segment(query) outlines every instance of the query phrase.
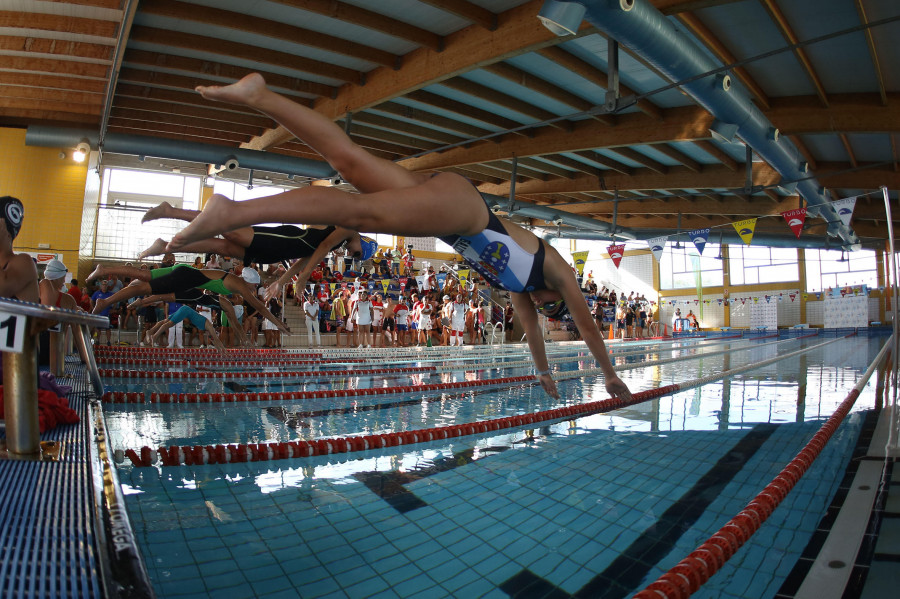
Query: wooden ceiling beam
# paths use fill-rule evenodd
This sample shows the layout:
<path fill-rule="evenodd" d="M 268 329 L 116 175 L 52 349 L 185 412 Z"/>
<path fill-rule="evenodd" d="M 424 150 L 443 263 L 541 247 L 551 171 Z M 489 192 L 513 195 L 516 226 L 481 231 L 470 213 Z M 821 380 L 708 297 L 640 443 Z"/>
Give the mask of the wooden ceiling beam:
<path fill-rule="evenodd" d="M 537 15 L 543 2 L 534 0 L 498 14 L 498 28 L 492 32 L 473 25 L 445 37 L 442 50 L 425 46 L 411 52 L 403 57 L 403 66 L 397 71 L 381 67 L 367 73 L 365 86 L 351 85 L 342 87 L 337 97 L 330 99 L 323 98 L 316 102 L 314 109 L 333 121 L 350 112 L 357 112 L 481 67 L 567 41 L 554 35 L 539 22 Z M 293 136 L 280 126 L 255 140 L 246 147 L 254 149 L 264 149 Z M 342 3 L 329 0 L 276 0 L 300 8 L 310 3 L 330 11 Z M 398 25 L 398 21 L 381 16 L 391 26 Z M 593 26 L 582 24 L 583 30 L 593 31 Z"/>
<path fill-rule="evenodd" d="M 252 72 L 249 68 L 212 61 L 143 50 L 126 49 L 124 63 L 128 67 L 145 67 L 149 69 L 163 71 L 172 71 L 190 76 L 203 77 L 211 80 L 215 79 L 216 84 L 230 83 Z M 268 71 L 258 70 L 264 77 L 269 86 L 281 92 L 304 96 L 334 96 L 337 92 L 337 87 L 320 83 L 283 75 Z"/>
<path fill-rule="evenodd" d="M 621 192 L 625 190 L 644 190 L 652 193 L 659 189 L 743 189 L 745 181 L 745 173 L 731 171 L 723 166 L 706 167 L 701 173 L 695 173 L 684 167 L 671 167 L 666 175 L 660 174 L 648 169 L 635 169 L 632 175 L 612 173 L 606 174 L 601 182 L 595 177 L 580 175 L 572 179 L 553 179 L 546 181 L 528 181 L 517 186 L 517 191 L 526 194 L 543 194 L 606 191 L 616 189 Z M 753 163 L 752 182 L 754 186 L 769 186 L 780 182 L 781 176 L 766 163 Z M 481 191 L 498 195 L 505 195 L 508 191 L 508 184 L 495 187 L 481 189 Z"/>
<path fill-rule="evenodd" d="M 109 73 L 109 65 L 51 58 L 41 58 L 14 56 L 1 56 L 3 68 L 13 71 L 24 71 L 59 75 L 106 79 Z"/>
<path fill-rule="evenodd" d="M 111 44 L 90 43 L 37 37 L 1 35 L 0 40 L 0 52 L 9 51 L 54 55 L 67 58 L 68 60 L 85 59 L 107 61 L 111 60 L 114 48 Z"/>
<path fill-rule="evenodd" d="M 853 168 L 857 168 L 858 164 L 849 139 L 847 135 L 842 132 L 839 136 L 843 146 L 849 157 L 850 163 Z"/>
<path fill-rule="evenodd" d="M 464 0 L 419 0 L 421 3 L 429 5 L 449 13 L 489 31 L 497 30 L 498 18 L 496 14 L 471 2 Z"/>
<path fill-rule="evenodd" d="M 37 110 L 66 114 L 99 116 L 101 112 L 102 103 L 94 102 L 90 104 L 79 104 L 65 100 L 53 99 L 44 99 L 37 102 L 33 99 L 17 97 L 5 97 L 0 94 L 0 115 L 5 115 L 7 110 L 12 111 L 17 111 L 26 110 L 30 111 Z"/>
<path fill-rule="evenodd" d="M 0 11 L 0 28 L 21 29 L 27 29 L 48 32 L 45 37 L 52 38 L 54 32 L 62 32 L 98 38 L 106 38 L 114 41 L 118 32 L 119 22 L 72 16 L 22 11 Z M 97 40 L 88 40 L 95 43 Z"/>
<path fill-rule="evenodd" d="M 693 14 L 683 12 L 677 14 L 677 19 L 711 52 L 724 64 L 733 64 L 737 62 L 736 58 L 701 20 Z M 752 77 L 744 67 L 737 67 L 731 70 L 735 76 L 748 90 L 758 106 L 765 110 L 771 105 L 768 96 L 762 88 Z"/>
<path fill-rule="evenodd" d="M 701 164 L 680 150 L 664 143 L 662 144 L 656 144 L 652 146 L 653 149 L 663 154 L 695 172 L 699 172 L 702 168 Z"/>
<path fill-rule="evenodd" d="M 237 134 L 245 140 L 259 134 L 262 128 L 234 123 L 225 123 L 219 119 L 201 118 L 190 116 L 114 106 L 110 112 L 111 117 L 144 122 L 158 122 L 162 124 L 182 126 L 191 126 L 212 131 L 228 132 Z"/>
<path fill-rule="evenodd" d="M 543 159 L 567 167 L 573 171 L 598 176 L 602 175 L 603 170 L 596 167 L 591 166 L 580 161 L 557 154 L 547 155 L 542 156 Z"/>
<path fill-rule="evenodd" d="M 817 162 L 815 158 L 800 138 L 798 135 L 789 135 L 789 138 L 801 154 L 808 165 L 811 172 L 817 172 Z"/>
<path fill-rule="evenodd" d="M 628 147 L 616 147 L 611 149 L 618 154 L 647 168 L 661 174 L 668 172 L 668 167 L 649 157 Z"/>
<path fill-rule="evenodd" d="M 872 61 L 879 88 L 879 92 L 881 96 L 883 105 L 887 105 L 888 101 L 885 83 L 881 65 L 876 48 L 871 28 L 868 28 L 869 20 L 862 2 L 862 0 L 853 0 L 862 25 L 868 26 L 863 30 Z"/>
<path fill-rule="evenodd" d="M 423 122 L 431 126 L 457 133 L 464 139 L 477 138 L 489 134 L 490 130 L 482 128 L 418 108 L 394 102 L 386 102 L 373 107 L 370 111 L 366 111 L 354 113 L 354 118 L 364 114 L 369 114 L 373 111 L 383 113 L 404 119 Z"/>
<path fill-rule="evenodd" d="M 274 2 L 348 23 L 367 29 L 374 30 L 430 49 L 439 53 L 444 47 L 444 41 L 442 37 L 427 30 L 410 25 L 386 15 L 364 9 L 347 3 L 334 0 L 271 0 Z"/>
<path fill-rule="evenodd" d="M 555 118 L 557 115 L 520 99 L 498 91 L 490 87 L 459 77 L 443 81 L 440 85 L 480 99 L 523 115 L 540 122 Z M 549 126 L 564 130 L 570 130 L 570 123 L 566 121 L 558 121 Z"/>
<path fill-rule="evenodd" d="M 604 166 L 611 171 L 626 175 L 629 175 L 633 173 L 634 169 L 620 162 L 592 150 L 585 150 L 570 152 L 572 153 Z M 606 172 L 601 170 L 601 176 Z"/>
<path fill-rule="evenodd" d="M 539 50 L 539 54 L 585 79 L 605 89 L 609 88 L 608 75 L 598 68 L 557 46 L 549 46 Z M 637 108 L 649 116 L 658 120 L 662 118 L 662 110 L 647 99 L 638 100 Z M 634 91 L 620 82 L 619 90 L 621 96 L 636 95 Z"/>
<path fill-rule="evenodd" d="M 352 125 L 361 124 L 366 124 L 389 132 L 405 134 L 442 145 L 457 143 L 465 138 L 439 130 L 419 125 L 413 123 L 376 114 L 370 111 L 353 114 L 351 121 Z"/>
<path fill-rule="evenodd" d="M 364 73 L 356 70 L 303 57 L 288 53 L 212 37 L 202 36 L 140 25 L 134 25 L 131 30 L 129 42 L 133 43 L 173 47 L 196 52 L 211 53 L 237 60 L 254 62 L 287 68 L 295 71 L 307 73 L 331 80 L 360 83 L 364 80 Z"/>
<path fill-rule="evenodd" d="M 784 14 L 774 0 L 760 0 L 762 5 L 788 44 L 793 45 L 799 44 L 800 41 Z M 829 105 L 829 100 L 823 85 L 810 60 L 804 48 L 799 47 L 792 50 L 816 91 L 817 95 L 823 106 L 827 108 Z"/>
<path fill-rule="evenodd" d="M 620 115 L 618 127 L 609 128 L 595 121 L 577 121 L 572 131 L 561 131 L 545 128 L 536 130 L 533 137 L 505 139 L 498 144 L 477 143 L 466 149 L 457 148 L 404 161 L 404 166 L 412 170 L 426 170 L 461 164 L 466 164 L 501 158 L 510 159 L 513 155 L 526 156 L 592 150 L 599 147 L 614 148 L 626 148 L 631 145 L 702 139 L 708 138 L 713 118 L 706 110 L 698 107 L 672 108 L 666 111 L 667 118 L 661 122 L 651 119 L 640 113 Z"/>
<path fill-rule="evenodd" d="M 574 178 L 575 173 L 557 166 L 551 162 L 546 162 L 542 159 L 523 158 L 518 161 L 519 167 L 525 167 L 537 172 L 543 173 L 543 176 L 551 175 L 555 177 L 570 178 Z"/>
<path fill-rule="evenodd" d="M 830 106 L 823 108 L 813 96 L 804 96 L 773 99 L 771 108 L 764 112 L 766 116 L 784 135 L 850 133 L 882 133 L 886 131 L 900 131 L 900 93 L 887 93 L 887 105 L 882 104 L 880 94 L 849 94 L 829 96 Z"/>
<path fill-rule="evenodd" d="M 725 166 L 733 171 L 737 171 L 739 166 L 736 160 L 724 151 L 719 148 L 710 140 L 697 140 L 693 143 L 698 147 L 715 158 Z"/>
<path fill-rule="evenodd" d="M 595 105 L 588 101 L 549 82 L 509 64 L 501 62 L 485 66 L 482 70 L 522 86 L 540 95 L 549 97 L 580 112 L 591 110 Z M 614 117 L 607 115 L 597 115 L 593 117 L 611 126 L 615 125 Z"/>
<path fill-rule="evenodd" d="M 43 102 L 48 101 L 65 103 L 70 102 L 75 105 L 91 106 L 96 105 L 102 105 L 104 98 L 102 92 L 92 92 L 14 85 L 8 85 L 0 82 L 0 97 L 21 99 L 36 102 Z"/>
<path fill-rule="evenodd" d="M 463 115 L 490 125 L 495 129 L 505 130 L 517 127 L 522 124 L 489 111 L 476 108 L 455 100 L 450 99 L 428 91 L 420 90 L 408 94 L 405 98 L 433 107 Z M 518 134 L 524 136 L 525 131 Z M 497 143 L 496 139 L 491 143 Z"/>
<path fill-rule="evenodd" d="M 231 125 L 252 127 L 263 131 L 273 126 L 273 121 L 266 116 L 222 110 L 212 107 L 187 105 L 169 101 L 121 96 L 115 98 L 113 106 L 117 108 L 155 113 L 163 116 L 168 115 L 217 121 L 222 126 L 230 127 Z"/>
<path fill-rule="evenodd" d="M 327 52 L 392 68 L 399 67 L 400 56 L 346 39 L 336 37 L 316 31 L 258 17 L 251 14 L 233 12 L 218 8 L 214 10 L 198 10 L 197 5 L 173 0 L 140 0 L 140 13 L 185 22 L 198 23 L 198 31 L 207 26 L 218 27 L 253 34 L 267 38 L 315 48 Z"/>
<path fill-rule="evenodd" d="M 236 133 L 184 124 L 138 120 L 130 118 L 116 117 L 111 117 L 109 121 L 110 128 L 114 126 L 122 130 L 129 130 L 138 134 L 169 137 L 174 134 L 182 138 L 192 138 L 196 141 L 207 142 L 217 141 L 237 145 L 247 140 L 249 136 Z"/>
<path fill-rule="evenodd" d="M 2 72 L 2 83 L 6 85 L 59 90 L 67 90 L 103 94 L 106 90 L 106 81 L 102 79 L 97 79 L 74 77 L 69 77 L 62 75 L 38 74 L 18 72 Z"/>

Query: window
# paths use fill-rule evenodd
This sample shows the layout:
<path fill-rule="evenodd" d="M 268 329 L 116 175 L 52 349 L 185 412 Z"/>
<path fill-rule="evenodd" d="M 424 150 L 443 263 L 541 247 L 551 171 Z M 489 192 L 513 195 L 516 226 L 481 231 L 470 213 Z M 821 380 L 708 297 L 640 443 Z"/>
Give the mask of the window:
<path fill-rule="evenodd" d="M 699 254 L 691 242 L 677 247 L 668 243 L 660 260 L 660 289 L 681 289 L 696 288 L 698 275 L 702 287 L 722 286 L 724 281 L 722 261 L 716 258 L 719 254 L 719 244 L 709 243 L 705 245 L 703 255 Z"/>
<path fill-rule="evenodd" d="M 842 252 L 838 250 L 819 250 L 807 249 L 805 253 L 805 257 L 807 276 L 807 291 L 823 291 L 832 288 L 864 284 L 876 289 L 879 285 L 877 273 L 877 254 L 871 250 L 860 250 L 853 252 Z"/>
<path fill-rule="evenodd" d="M 97 258 L 126 261 L 135 260 L 138 254 L 147 248 L 158 238 L 168 240 L 183 227 L 184 223 L 170 219 L 163 219 L 141 224 L 141 219 L 147 210 L 165 201 L 174 206 L 189 210 L 197 210 L 199 205 L 201 182 L 199 177 L 123 169 L 105 169 L 98 214 L 97 231 L 94 254 Z M 193 261 L 194 254 L 180 254 L 176 257 L 182 261 Z"/>
<path fill-rule="evenodd" d="M 747 285 L 754 284 L 799 281 L 799 275 L 798 256 L 796 248 L 779 248 L 759 246 L 729 245 L 729 267 L 730 281 L 732 285 Z"/>

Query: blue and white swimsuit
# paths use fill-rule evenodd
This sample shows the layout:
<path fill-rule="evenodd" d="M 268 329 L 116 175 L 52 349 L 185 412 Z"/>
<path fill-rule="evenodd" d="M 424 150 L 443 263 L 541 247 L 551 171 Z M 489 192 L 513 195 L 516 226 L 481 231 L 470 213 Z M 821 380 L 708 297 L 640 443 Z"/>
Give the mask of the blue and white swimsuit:
<path fill-rule="evenodd" d="M 443 236 L 439 238 L 454 248 L 475 271 L 482 275 L 491 286 L 508 291 L 522 293 L 547 288 L 543 274 L 543 266 L 545 254 L 544 242 L 540 240 L 537 252 L 532 254 L 523 249 L 511 237 L 498 217 L 488 210 L 489 221 L 485 229 L 478 234 L 467 236 L 453 235 Z"/>

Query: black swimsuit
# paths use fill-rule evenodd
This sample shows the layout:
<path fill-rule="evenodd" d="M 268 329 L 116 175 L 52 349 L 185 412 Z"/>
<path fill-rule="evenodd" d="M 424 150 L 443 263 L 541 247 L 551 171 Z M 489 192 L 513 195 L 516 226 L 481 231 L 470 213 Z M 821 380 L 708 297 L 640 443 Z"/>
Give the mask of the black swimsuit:
<path fill-rule="evenodd" d="M 282 225 L 277 227 L 256 226 L 252 227 L 254 234 L 250 244 L 245 251 L 243 260 L 245 264 L 255 263 L 262 264 L 270 264 L 310 256 L 321 243 L 326 238 L 336 229 L 332 226 L 321 229 L 304 229 L 291 225 Z"/>

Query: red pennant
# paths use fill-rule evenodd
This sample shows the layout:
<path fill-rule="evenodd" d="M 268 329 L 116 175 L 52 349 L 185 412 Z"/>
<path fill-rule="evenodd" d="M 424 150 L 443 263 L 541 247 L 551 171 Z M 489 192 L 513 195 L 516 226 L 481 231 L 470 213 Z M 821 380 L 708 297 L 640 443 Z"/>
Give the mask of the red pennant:
<path fill-rule="evenodd" d="M 401 291 L 404 291 L 406 287 L 407 283 L 407 277 L 400 277 L 399 281 L 400 283 Z"/>
<path fill-rule="evenodd" d="M 795 300 L 796 294 L 789 294 L 790 298 L 792 302 Z"/>
<path fill-rule="evenodd" d="M 798 240 L 801 234 L 807 213 L 807 209 L 805 208 L 786 211 L 781 213 L 790 228 L 797 238 Z"/>
<path fill-rule="evenodd" d="M 608 246 L 608 253 L 614 264 L 616 268 L 618 268 L 623 257 L 624 252 L 625 244 L 615 244 Z"/>

